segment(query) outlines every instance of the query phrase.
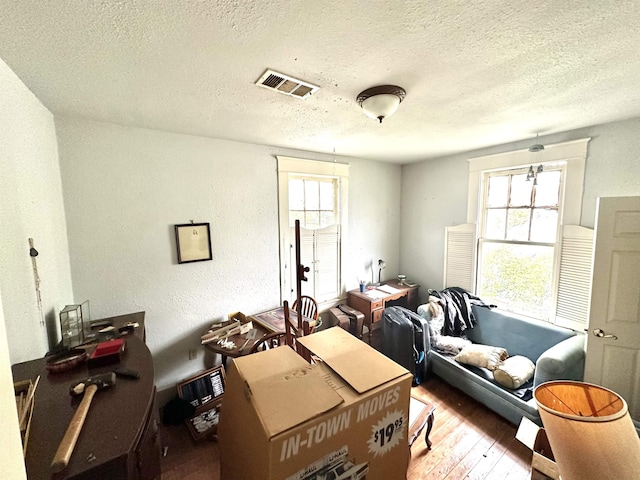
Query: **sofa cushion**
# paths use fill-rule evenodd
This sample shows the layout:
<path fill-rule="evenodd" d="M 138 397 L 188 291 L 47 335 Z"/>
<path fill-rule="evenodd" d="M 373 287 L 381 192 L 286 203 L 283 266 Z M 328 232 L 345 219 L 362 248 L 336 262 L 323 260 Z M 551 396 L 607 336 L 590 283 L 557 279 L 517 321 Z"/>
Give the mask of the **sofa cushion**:
<path fill-rule="evenodd" d="M 442 353 L 450 355 L 456 355 L 467 346 L 471 345 L 471 342 L 468 340 L 460 337 L 456 337 L 440 335 L 436 338 L 436 342 L 432 342 L 432 346 L 437 350 Z"/>
<path fill-rule="evenodd" d="M 516 355 L 508 358 L 495 368 L 493 375 L 496 382 L 505 387 L 511 389 L 517 389 L 528 381 L 533 377 L 535 366 L 531 360 L 523 356 Z"/>
<path fill-rule="evenodd" d="M 454 359 L 460 363 L 485 368 L 489 370 L 494 370 L 503 360 L 507 359 L 508 353 L 506 349 L 487 345 L 471 344 L 462 349 L 454 358 Z"/>

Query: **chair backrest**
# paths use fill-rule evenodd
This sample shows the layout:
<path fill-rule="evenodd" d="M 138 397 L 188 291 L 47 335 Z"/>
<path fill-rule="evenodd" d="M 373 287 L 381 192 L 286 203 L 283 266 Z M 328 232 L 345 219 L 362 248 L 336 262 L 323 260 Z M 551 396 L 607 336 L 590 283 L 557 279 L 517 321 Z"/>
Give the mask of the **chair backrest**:
<path fill-rule="evenodd" d="M 317 303 L 313 297 L 307 296 L 300 296 L 301 304 L 299 308 L 297 299 L 294 301 L 292 309 L 303 316 L 313 320 L 317 321 L 319 316 L 318 307 Z"/>
<path fill-rule="evenodd" d="M 288 302 L 284 300 L 283 304 L 284 310 L 285 332 L 285 343 L 290 346 L 309 363 L 311 363 L 311 356 L 310 351 L 295 340 L 311 332 L 311 328 L 307 319 L 302 320 L 298 319 L 297 324 L 290 320 Z M 306 317 L 304 314 L 301 315 Z"/>
<path fill-rule="evenodd" d="M 307 361 L 311 362 L 310 351 L 297 342 L 297 339 L 310 331 L 309 319 L 302 320 L 302 329 L 297 325 L 297 318 L 291 319 L 287 300 L 283 304 L 285 332 L 273 332 L 266 335 L 252 346 L 250 353 L 251 354 L 285 345 L 289 346 Z"/>
<path fill-rule="evenodd" d="M 263 337 L 260 341 L 255 343 L 250 352 L 251 353 L 255 353 L 261 351 L 268 350 L 286 344 L 286 332 L 273 332 Z"/>

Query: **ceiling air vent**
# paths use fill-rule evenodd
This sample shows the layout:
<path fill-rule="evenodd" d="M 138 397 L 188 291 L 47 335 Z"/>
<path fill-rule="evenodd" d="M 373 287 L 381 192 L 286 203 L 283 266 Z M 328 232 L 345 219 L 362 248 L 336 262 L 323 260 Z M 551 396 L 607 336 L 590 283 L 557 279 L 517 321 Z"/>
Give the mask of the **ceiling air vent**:
<path fill-rule="evenodd" d="M 302 99 L 304 99 L 316 92 L 320 87 L 294 78 L 271 70 L 267 70 L 256 83 L 256 85 L 285 94 Z"/>

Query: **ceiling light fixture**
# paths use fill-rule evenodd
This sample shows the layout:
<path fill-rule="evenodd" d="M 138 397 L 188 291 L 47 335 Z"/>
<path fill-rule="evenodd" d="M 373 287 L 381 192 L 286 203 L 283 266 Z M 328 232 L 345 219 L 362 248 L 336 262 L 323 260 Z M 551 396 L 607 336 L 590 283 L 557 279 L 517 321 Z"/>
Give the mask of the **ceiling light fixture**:
<path fill-rule="evenodd" d="M 367 116 L 373 119 L 377 119 L 381 124 L 383 119 L 393 114 L 406 95 L 406 91 L 402 87 L 391 85 L 383 85 L 366 89 L 357 96 L 357 101 Z"/>
<path fill-rule="evenodd" d="M 533 167 L 531 165 L 527 174 L 526 179 L 527 182 L 533 179 L 533 185 L 537 185 L 538 184 L 537 179 L 537 175 L 542 172 L 543 172 L 543 166 L 542 164 L 537 167 L 535 173 Z"/>
<path fill-rule="evenodd" d="M 538 134 L 536 134 L 536 143 L 530 146 L 528 150 L 530 151 L 528 152 L 534 152 L 534 153 L 542 151 L 545 148 L 544 145 L 540 144 L 538 141 Z"/>

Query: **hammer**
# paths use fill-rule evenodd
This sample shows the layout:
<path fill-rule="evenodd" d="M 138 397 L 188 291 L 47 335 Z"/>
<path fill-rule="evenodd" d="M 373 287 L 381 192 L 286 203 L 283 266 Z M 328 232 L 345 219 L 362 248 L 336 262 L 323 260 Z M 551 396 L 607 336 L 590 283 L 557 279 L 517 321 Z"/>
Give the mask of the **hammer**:
<path fill-rule="evenodd" d="M 61 442 L 54 456 L 51 466 L 52 471 L 56 473 L 61 471 L 67 466 L 75 446 L 86 417 L 93 398 L 96 392 L 109 387 L 115 384 L 116 378 L 115 373 L 109 371 L 109 373 L 92 376 L 75 385 L 70 388 L 70 395 L 84 395 L 81 402 L 73 416 Z"/>

